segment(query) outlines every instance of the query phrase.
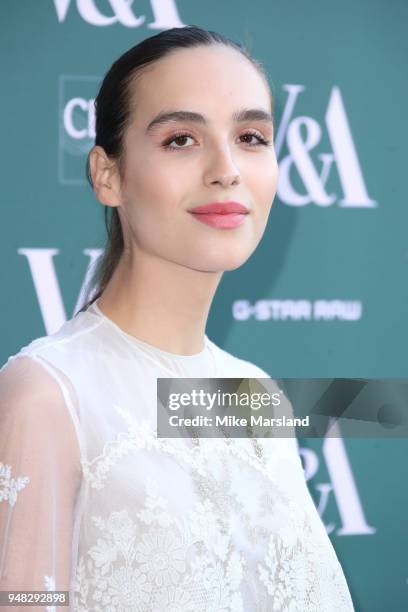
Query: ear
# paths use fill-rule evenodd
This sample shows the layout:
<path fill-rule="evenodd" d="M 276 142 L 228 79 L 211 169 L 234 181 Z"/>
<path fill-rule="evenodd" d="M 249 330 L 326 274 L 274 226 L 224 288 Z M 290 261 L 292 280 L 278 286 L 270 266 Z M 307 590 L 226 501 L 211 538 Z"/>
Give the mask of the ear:
<path fill-rule="evenodd" d="M 107 156 L 104 150 L 101 146 L 94 146 L 91 150 L 89 157 L 90 170 L 95 194 L 97 198 L 102 204 L 114 207 L 121 206 L 120 178 L 116 162 Z"/>

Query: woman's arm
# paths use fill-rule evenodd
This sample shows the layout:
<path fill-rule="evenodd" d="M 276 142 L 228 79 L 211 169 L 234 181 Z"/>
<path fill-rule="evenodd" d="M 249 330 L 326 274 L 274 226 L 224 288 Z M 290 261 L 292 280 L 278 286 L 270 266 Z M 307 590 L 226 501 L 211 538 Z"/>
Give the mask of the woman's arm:
<path fill-rule="evenodd" d="M 70 578 L 74 509 L 81 478 L 80 455 L 78 440 L 73 422 L 69 413 L 61 384 L 39 363 L 26 355 L 11 359 L 0 371 L 0 590 L 68 590 Z"/>

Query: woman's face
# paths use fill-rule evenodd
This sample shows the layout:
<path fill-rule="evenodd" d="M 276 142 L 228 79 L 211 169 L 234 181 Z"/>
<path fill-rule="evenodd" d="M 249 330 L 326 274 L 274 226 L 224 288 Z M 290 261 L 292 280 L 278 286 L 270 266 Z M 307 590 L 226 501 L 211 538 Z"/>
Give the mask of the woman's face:
<path fill-rule="evenodd" d="M 278 167 L 273 144 L 273 126 L 271 121 L 254 118 L 239 122 L 233 121 L 233 114 L 244 109 L 259 109 L 271 115 L 269 91 L 262 78 L 248 60 L 233 49 L 218 45 L 176 51 L 148 68 L 132 85 L 134 95 L 131 121 L 125 134 L 125 163 L 119 211 L 127 240 L 132 248 L 195 270 L 220 272 L 240 267 L 255 250 L 262 237 L 277 187 Z M 220 201 L 236 201 L 250 209 L 241 224 L 233 228 L 213 227 L 200 221 L 188 211 L 195 206 Z M 157 123 L 147 130 L 149 125 L 160 113 L 180 110 L 193 112 L 204 116 L 205 122 L 188 120 Z M 272 143 L 264 146 L 257 137 Z"/>

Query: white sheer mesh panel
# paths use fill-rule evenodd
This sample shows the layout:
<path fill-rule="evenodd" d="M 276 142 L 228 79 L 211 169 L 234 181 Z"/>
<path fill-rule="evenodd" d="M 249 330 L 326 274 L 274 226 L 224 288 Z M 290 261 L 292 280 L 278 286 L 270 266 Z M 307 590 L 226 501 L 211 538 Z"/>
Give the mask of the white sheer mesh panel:
<path fill-rule="evenodd" d="M 52 366 L 40 359 L 27 356 L 13 356 L 0 370 L 0 590 L 69 590 L 73 533 L 74 509 L 81 480 L 81 445 L 78 435 L 78 408 L 74 390 L 66 377 Z"/>

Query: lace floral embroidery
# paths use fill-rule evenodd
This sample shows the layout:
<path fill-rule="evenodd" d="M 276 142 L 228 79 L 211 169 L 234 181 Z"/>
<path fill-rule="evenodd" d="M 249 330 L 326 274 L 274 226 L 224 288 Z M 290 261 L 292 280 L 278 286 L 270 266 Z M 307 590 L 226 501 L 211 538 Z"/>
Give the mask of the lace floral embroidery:
<path fill-rule="evenodd" d="M 267 463 L 262 454 L 262 449 L 256 440 L 227 438 L 221 438 L 201 439 L 199 445 L 190 447 L 185 444 L 183 439 L 157 438 L 157 432 L 147 420 L 138 420 L 131 416 L 128 411 L 115 404 L 114 409 L 125 419 L 127 430 L 118 433 L 115 440 L 108 441 L 104 446 L 102 453 L 91 461 L 81 460 L 84 478 L 89 482 L 91 487 L 97 489 L 103 489 L 108 474 L 112 466 L 131 451 L 142 449 L 150 450 L 154 449 L 174 456 L 185 464 L 189 465 L 200 474 L 204 475 L 206 472 L 207 454 L 219 451 L 232 453 L 243 461 L 262 473 L 269 479 L 274 480 L 272 462 Z M 294 457 L 288 456 L 288 460 L 300 461 L 298 456 Z M 276 446 L 276 458 L 281 451 L 281 446 Z"/>
<path fill-rule="evenodd" d="M 303 499 L 288 493 L 275 466 L 275 460 L 292 464 L 292 474 L 298 476 L 301 465 L 299 457 L 287 452 L 284 444 L 276 445 L 277 454 L 265 452 L 261 445 L 252 445 L 250 440 L 232 439 L 191 440 L 191 447 L 184 440 L 159 438 L 149 422 L 138 422 L 127 412 L 116 405 L 128 428 L 105 445 L 102 454 L 84 466 L 86 478 L 93 489 L 103 489 L 109 472 L 120 459 L 136 449 L 158 450 L 174 458 L 177 465 L 192 468 L 187 470 L 194 492 L 193 505 L 175 509 L 167 498 L 159 494 L 159 484 L 147 475 L 144 500 L 135 500 L 136 507 L 122 507 L 104 516 L 91 516 L 95 532 L 92 546 L 80 554 L 75 576 L 75 611 L 139 612 L 219 612 L 253 610 L 260 612 L 315 612 L 322 610 L 333 612 L 351 612 L 353 607 L 341 567 L 328 538 L 324 539 L 314 516 L 303 505 Z"/>
<path fill-rule="evenodd" d="M 27 485 L 30 480 L 28 476 L 20 476 L 16 478 L 11 478 L 11 466 L 0 462 L 0 502 L 4 500 L 9 502 L 10 506 L 14 506 L 16 502 L 18 492 L 22 490 Z"/>
<path fill-rule="evenodd" d="M 302 515 L 291 500 L 287 505 L 287 519 L 277 530 L 269 535 L 267 552 L 262 563 L 257 566 L 259 577 L 271 597 L 271 612 L 314 612 L 318 609 L 340 612 L 353 609 L 341 567 L 335 556 L 334 550 L 329 548 L 319 541 L 306 514 Z"/>
<path fill-rule="evenodd" d="M 168 501 L 159 495 L 157 483 L 149 479 L 146 486 L 145 506 L 137 513 L 137 520 L 132 520 L 126 509 L 111 513 L 107 518 L 93 515 L 92 519 L 100 534 L 94 546 L 88 551 L 87 558 L 80 556 L 75 579 L 75 610 L 83 612 L 87 610 L 117 612 L 143 611 L 214 612 L 244 612 L 243 603 L 239 588 L 243 575 L 245 560 L 232 546 L 232 535 L 225 522 L 217 519 L 212 502 L 208 500 L 197 503 L 192 511 L 182 518 L 176 518 L 170 515 L 167 509 Z"/>

